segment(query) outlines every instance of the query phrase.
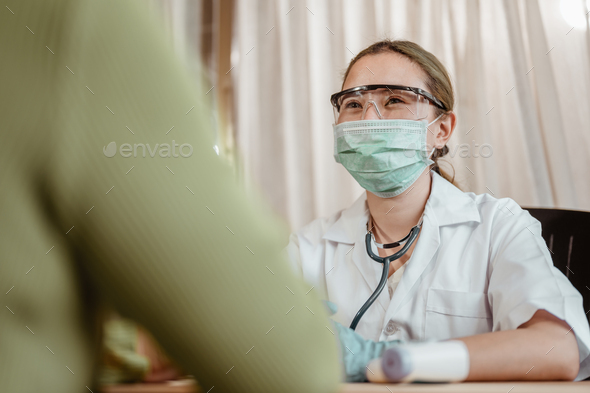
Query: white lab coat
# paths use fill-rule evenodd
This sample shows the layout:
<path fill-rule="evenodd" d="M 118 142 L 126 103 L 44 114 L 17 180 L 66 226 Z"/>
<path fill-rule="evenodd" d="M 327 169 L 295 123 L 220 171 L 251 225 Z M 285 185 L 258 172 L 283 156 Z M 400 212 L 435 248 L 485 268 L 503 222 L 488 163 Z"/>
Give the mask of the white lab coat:
<path fill-rule="evenodd" d="M 391 299 L 386 288 L 363 317 L 356 330 L 363 337 L 377 341 L 404 340 L 441 340 L 516 328 L 530 319 L 537 310 L 544 309 L 568 323 L 576 335 L 581 365 L 577 380 L 590 376 L 590 333 L 580 294 L 554 265 L 542 236 L 540 223 L 510 198 L 497 199 L 487 194 L 478 195 L 463 192 L 432 171 L 431 194 L 425 207 L 422 231 L 400 281 Z M 354 316 L 377 286 L 383 267 L 368 256 L 364 245 L 368 215 L 365 192 L 352 206 L 328 218 L 317 219 L 292 235 L 287 250 L 293 268 L 325 299 L 336 303 L 338 310 L 333 319 L 348 327 Z"/>

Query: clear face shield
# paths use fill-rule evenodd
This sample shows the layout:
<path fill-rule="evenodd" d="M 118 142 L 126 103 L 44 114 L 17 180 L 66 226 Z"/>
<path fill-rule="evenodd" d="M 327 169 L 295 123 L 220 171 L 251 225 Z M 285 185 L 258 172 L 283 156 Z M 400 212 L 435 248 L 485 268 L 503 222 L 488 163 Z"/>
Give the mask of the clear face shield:
<path fill-rule="evenodd" d="M 430 103 L 444 110 L 442 103 L 428 92 L 418 88 L 394 85 L 364 85 L 342 91 L 331 96 L 331 102 L 333 106 L 335 120 L 335 124 L 368 119 L 389 119 L 422 120 L 428 117 Z"/>

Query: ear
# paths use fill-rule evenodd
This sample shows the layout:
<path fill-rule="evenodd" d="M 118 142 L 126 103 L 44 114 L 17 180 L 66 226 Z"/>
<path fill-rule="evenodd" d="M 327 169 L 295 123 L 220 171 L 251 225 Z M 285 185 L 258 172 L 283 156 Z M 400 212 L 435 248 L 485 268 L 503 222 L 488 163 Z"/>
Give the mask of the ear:
<path fill-rule="evenodd" d="M 441 148 L 446 145 L 452 134 L 455 128 L 456 124 L 456 117 L 455 113 L 451 111 L 444 115 L 440 121 L 438 129 L 438 133 L 435 138 L 435 147 Z"/>

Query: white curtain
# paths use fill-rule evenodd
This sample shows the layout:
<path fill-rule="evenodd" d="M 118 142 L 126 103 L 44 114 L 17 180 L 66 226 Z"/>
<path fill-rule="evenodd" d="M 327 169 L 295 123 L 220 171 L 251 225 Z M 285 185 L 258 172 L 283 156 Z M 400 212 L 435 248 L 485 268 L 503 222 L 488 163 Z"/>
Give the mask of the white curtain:
<path fill-rule="evenodd" d="M 349 174 L 333 160 L 332 113 L 329 96 L 340 89 L 343 72 L 354 55 L 372 43 L 383 38 L 413 40 L 437 56 L 448 69 L 455 84 L 458 124 L 449 144 L 449 160 L 463 189 L 477 193 L 489 193 L 498 198 L 511 197 L 523 206 L 550 207 L 590 210 L 590 34 L 582 29 L 572 29 L 561 17 L 558 0 L 426 0 L 360 1 L 320 0 L 296 1 L 240 0 L 236 5 L 232 55 L 236 136 L 246 182 L 262 189 L 274 209 L 295 229 L 320 216 L 327 216 L 351 204 L 363 192 Z"/>
<path fill-rule="evenodd" d="M 200 80 L 205 72 L 205 77 L 211 81 L 215 80 L 215 65 L 213 61 L 215 55 L 203 49 L 203 41 L 210 40 L 211 32 L 213 29 L 210 24 L 204 24 L 203 7 L 204 0 L 151 0 L 150 5 L 158 10 L 162 17 L 163 22 L 168 29 L 176 52 L 188 65 L 195 77 L 195 80 Z"/>

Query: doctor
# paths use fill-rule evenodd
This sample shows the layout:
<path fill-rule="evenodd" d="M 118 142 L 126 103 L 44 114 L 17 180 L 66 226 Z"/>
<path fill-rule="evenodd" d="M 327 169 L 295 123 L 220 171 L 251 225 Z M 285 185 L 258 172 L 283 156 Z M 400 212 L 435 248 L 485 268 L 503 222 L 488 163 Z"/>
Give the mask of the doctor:
<path fill-rule="evenodd" d="M 345 74 L 341 92 L 331 96 L 335 114 L 335 157 L 367 191 L 352 206 L 328 218 L 317 219 L 292 235 L 287 250 L 294 269 L 325 298 L 339 307 L 333 318 L 348 330 L 374 346 L 375 342 L 461 339 L 468 349 L 470 361 L 469 380 L 579 380 L 590 376 L 590 333 L 580 294 L 554 265 L 541 234 L 541 224 L 511 199 L 462 192 L 437 165 L 437 159 L 448 152 L 447 144 L 455 127 L 454 95 L 448 73 L 435 56 L 413 42 L 384 40 L 369 46 L 352 60 Z M 386 287 L 360 320 L 354 333 L 348 328 L 356 314 L 377 287 L 384 266 L 370 259 L 365 246 L 365 235 L 371 231 L 373 251 L 383 257 L 399 252 L 401 246 L 388 249 L 377 248 L 374 243 L 394 243 L 407 236 L 422 220 L 419 236 L 405 254 L 390 265 Z"/>

